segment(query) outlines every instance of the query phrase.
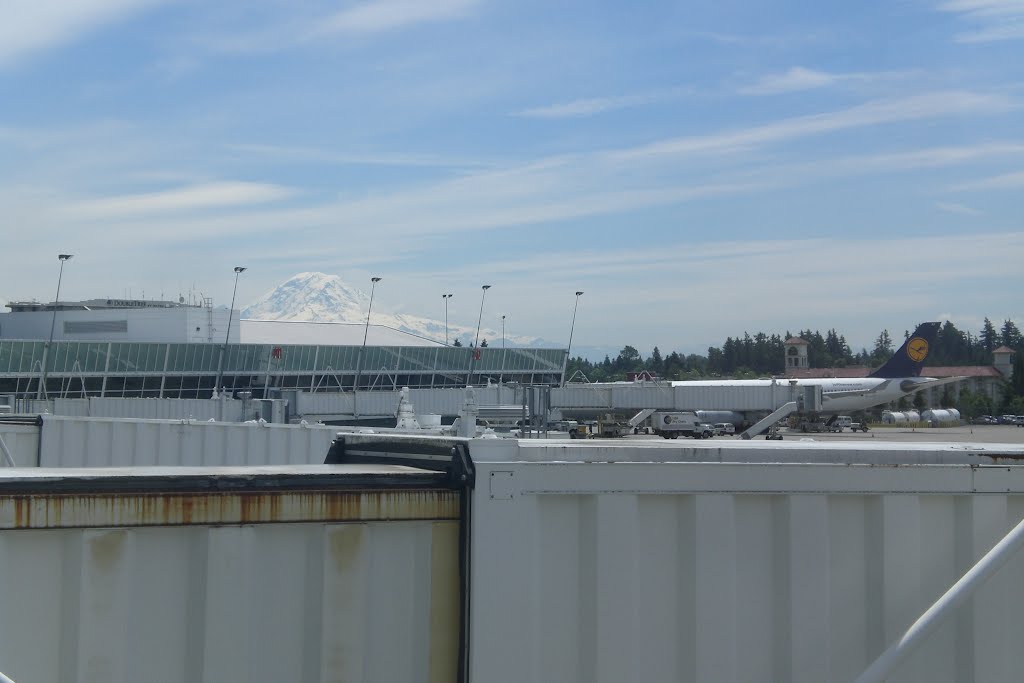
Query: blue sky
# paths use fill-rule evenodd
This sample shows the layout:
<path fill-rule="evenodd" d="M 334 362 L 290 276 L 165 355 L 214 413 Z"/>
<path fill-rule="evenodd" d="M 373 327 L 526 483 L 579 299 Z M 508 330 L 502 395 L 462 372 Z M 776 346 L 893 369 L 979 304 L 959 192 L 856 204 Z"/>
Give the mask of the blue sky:
<path fill-rule="evenodd" d="M 375 308 L 439 317 L 448 291 L 452 321 L 475 324 L 481 284 L 490 284 L 483 325 L 497 327 L 505 314 L 510 332 L 565 342 L 576 290 L 583 290 L 573 344 L 701 351 L 743 331 L 836 327 L 856 346 L 868 345 L 883 327 L 899 333 L 926 319 L 947 318 L 976 333 L 983 318 L 1024 320 L 1024 3 L 1019 0 L 906 0 L 902 2 L 566 2 L 462 0 L 279 1 L 13 0 L 0 23 L 0 203 L 7 246 L 0 255 L 0 297 L 52 300 L 59 252 L 76 254 L 65 270 L 62 299 L 118 295 L 175 296 L 194 288 L 224 304 L 231 298 L 232 266 L 245 264 L 238 300 L 246 304 L 298 271 L 331 272 L 358 286 L 380 275 Z"/>

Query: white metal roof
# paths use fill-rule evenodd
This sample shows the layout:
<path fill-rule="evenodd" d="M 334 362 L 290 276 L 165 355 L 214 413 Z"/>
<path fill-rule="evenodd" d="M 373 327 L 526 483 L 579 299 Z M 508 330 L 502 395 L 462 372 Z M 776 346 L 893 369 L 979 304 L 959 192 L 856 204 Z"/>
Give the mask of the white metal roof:
<path fill-rule="evenodd" d="M 366 326 L 358 323 L 288 321 L 251 320 L 242 319 L 240 323 L 240 335 L 241 343 L 254 344 L 288 344 L 311 345 L 356 346 L 362 345 Z M 366 344 L 370 346 L 444 346 L 444 344 L 429 338 L 408 333 L 394 328 L 370 324 Z"/>

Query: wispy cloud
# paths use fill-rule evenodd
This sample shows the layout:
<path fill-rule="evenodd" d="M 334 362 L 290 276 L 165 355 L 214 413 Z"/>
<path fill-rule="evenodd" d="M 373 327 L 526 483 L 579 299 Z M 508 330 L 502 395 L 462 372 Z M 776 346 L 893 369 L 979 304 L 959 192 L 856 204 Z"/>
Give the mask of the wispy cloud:
<path fill-rule="evenodd" d="M 794 183 L 806 179 L 818 179 L 867 174 L 886 174 L 901 173 L 909 170 L 935 168 L 976 163 L 995 158 L 1024 157 L 1024 143 L 1010 142 L 989 142 L 973 145 L 932 147 L 897 152 L 843 156 L 832 158 L 825 163 L 820 160 L 786 164 L 773 164 L 768 168 L 760 167 L 738 174 L 738 178 L 756 179 L 766 175 L 783 176 Z"/>
<path fill-rule="evenodd" d="M 255 144 L 231 144 L 225 146 L 228 150 L 260 159 L 286 163 L 302 163 L 336 165 L 410 167 L 435 168 L 451 168 L 494 167 L 493 163 L 473 159 L 455 158 L 426 154 L 371 153 L 337 153 L 328 149 L 318 148 Z"/>
<path fill-rule="evenodd" d="M 417 24 L 454 19 L 464 16 L 478 4 L 479 0 L 371 0 L 341 11 L 325 19 L 317 31 L 321 33 L 342 33 L 365 34 L 376 33 L 403 28 Z"/>
<path fill-rule="evenodd" d="M 754 84 L 740 88 L 738 93 L 748 95 L 771 95 L 802 91 L 851 83 L 862 84 L 906 78 L 910 72 L 901 71 L 847 73 L 831 73 L 797 66 L 779 74 L 771 74 L 764 76 Z"/>
<path fill-rule="evenodd" d="M 959 191 L 994 190 L 1017 189 L 1024 189 L 1024 171 L 1018 171 L 962 183 L 953 186 L 951 189 Z"/>
<path fill-rule="evenodd" d="M 972 30 L 957 34 L 954 38 L 959 43 L 979 43 L 1018 39 L 1024 39 L 1024 3 L 1019 0 L 948 0 L 937 7 L 942 11 L 957 14 L 966 22 L 973 26 Z"/>
<path fill-rule="evenodd" d="M 244 182 L 218 182 L 150 193 L 116 196 L 79 202 L 67 207 L 68 213 L 86 219 L 109 218 L 155 214 L 258 204 L 276 201 L 293 196 L 294 190 L 276 185 Z"/>
<path fill-rule="evenodd" d="M 934 206 L 941 211 L 958 215 L 973 216 L 977 216 L 984 215 L 982 211 L 977 209 L 960 203 L 938 202 Z"/>
<path fill-rule="evenodd" d="M 525 109 L 512 114 L 517 117 L 551 119 L 570 118 L 591 116 L 611 111 L 647 105 L 665 101 L 693 93 L 693 89 L 681 88 L 673 88 L 647 93 L 605 97 L 577 99 L 572 101 Z"/>
<path fill-rule="evenodd" d="M 795 117 L 764 125 L 701 136 L 675 138 L 615 152 L 612 156 L 621 159 L 631 159 L 639 156 L 659 157 L 726 152 L 748 149 L 772 143 L 876 125 L 937 118 L 946 116 L 1005 112 L 1018 106 L 1016 102 L 1002 95 L 960 91 L 930 93 L 901 98 L 871 101 L 861 105 L 831 112 Z"/>
<path fill-rule="evenodd" d="M 114 23 L 149 7 L 159 4 L 165 0 L 94 0 L 70 2 L 63 0 L 8 0 L 0 9 L 0 66 L 12 63 L 29 54 L 71 42 L 80 36 L 106 24 Z"/>

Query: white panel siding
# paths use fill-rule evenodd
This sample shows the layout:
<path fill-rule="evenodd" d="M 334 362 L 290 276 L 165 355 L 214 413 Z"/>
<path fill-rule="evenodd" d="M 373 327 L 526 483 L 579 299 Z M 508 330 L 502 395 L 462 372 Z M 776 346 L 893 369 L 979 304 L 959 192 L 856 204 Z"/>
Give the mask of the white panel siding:
<path fill-rule="evenodd" d="M 5 673 L 18 681 L 77 681 L 81 683 L 150 683 L 288 681 L 299 683 L 346 681 L 370 683 L 393 681 L 450 683 L 455 675 L 458 619 L 457 568 L 448 555 L 457 556 L 458 521 L 407 521 L 0 531 L 0 612 L 0 658 Z"/>
<path fill-rule="evenodd" d="M 503 472 L 503 497 L 492 498 L 486 485 L 474 493 L 472 676 L 490 683 L 548 680 L 585 683 L 593 681 L 851 681 L 1024 515 L 1024 492 L 1017 467 L 821 465 L 589 462 L 514 462 L 515 446 L 508 462 L 477 462 L 480 481 L 489 482 L 491 470 Z M 978 592 L 969 606 L 934 633 L 895 673 L 891 681 L 1013 681 L 1024 668 L 1014 622 L 1024 608 L 1024 558 L 1016 558 Z M 977 494 L 976 483 L 990 488 L 1002 481 L 1001 493 Z"/>
<path fill-rule="evenodd" d="M 323 463 L 337 429 L 322 425 L 288 425 L 191 421 L 48 417 L 43 420 L 40 455 L 42 467 L 171 466 L 189 465 L 196 466 L 317 464 Z M 31 462 L 18 464 L 36 464 L 34 453 Z"/>
<path fill-rule="evenodd" d="M 36 466 L 39 455 L 39 427 L 34 425 L 15 424 L 0 422 L 0 436 L 18 467 Z M 4 459 L 0 461 L 5 463 Z"/>

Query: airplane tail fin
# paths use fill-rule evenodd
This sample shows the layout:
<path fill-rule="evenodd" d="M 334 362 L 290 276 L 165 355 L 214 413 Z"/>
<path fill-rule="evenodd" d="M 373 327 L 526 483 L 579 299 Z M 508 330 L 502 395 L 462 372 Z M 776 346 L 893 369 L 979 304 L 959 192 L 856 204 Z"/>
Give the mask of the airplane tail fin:
<path fill-rule="evenodd" d="M 922 368 L 931 348 L 935 341 L 941 323 L 937 322 L 921 323 L 914 332 L 886 363 L 872 373 L 869 377 L 886 378 L 907 378 L 920 376 Z"/>

